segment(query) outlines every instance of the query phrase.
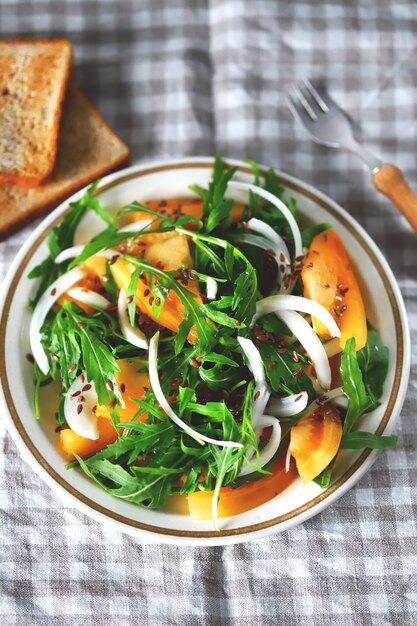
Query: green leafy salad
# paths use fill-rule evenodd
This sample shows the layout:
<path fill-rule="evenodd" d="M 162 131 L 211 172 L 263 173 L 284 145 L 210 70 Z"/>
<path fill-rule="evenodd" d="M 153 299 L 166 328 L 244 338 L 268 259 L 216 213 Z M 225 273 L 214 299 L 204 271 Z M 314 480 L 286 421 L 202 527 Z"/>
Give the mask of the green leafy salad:
<path fill-rule="evenodd" d="M 35 412 L 37 419 L 54 420 L 52 415 L 41 415 L 40 389 L 53 380 L 60 384 L 56 442 L 68 462 L 68 469 L 81 468 L 88 477 L 113 496 L 149 508 L 176 508 L 198 520 L 212 518 L 218 529 L 218 518 L 236 515 L 271 499 L 299 476 L 305 484 L 312 480 L 327 488 L 341 449 L 382 448 L 395 445 L 397 439 L 361 431 L 359 418 L 378 406 L 388 368 L 388 352 L 377 331 L 369 326 L 358 283 L 343 243 L 330 224 L 321 223 L 302 229 L 298 220 L 296 201 L 288 197 L 272 169 L 262 174 L 254 161 L 252 179 L 215 157 L 212 177 L 206 189 L 190 184 L 188 197 L 136 201 L 109 215 L 95 194 L 98 181 L 74 204 L 48 238 L 49 256 L 29 274 L 38 284 L 32 303 L 30 338 L 35 377 Z"/>

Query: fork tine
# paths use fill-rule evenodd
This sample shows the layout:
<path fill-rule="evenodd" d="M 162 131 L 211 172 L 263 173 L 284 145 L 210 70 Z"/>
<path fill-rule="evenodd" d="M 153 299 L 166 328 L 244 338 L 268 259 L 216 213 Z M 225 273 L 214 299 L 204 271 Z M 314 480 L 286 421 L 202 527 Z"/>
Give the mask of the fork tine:
<path fill-rule="evenodd" d="M 326 103 L 323 99 L 322 97 L 313 85 L 309 79 L 304 79 L 303 84 L 317 104 L 324 113 L 326 113 L 330 110 Z"/>
<path fill-rule="evenodd" d="M 306 112 L 299 102 L 297 97 L 288 93 L 286 97 L 288 107 L 295 118 L 299 121 L 304 125 L 307 123 L 306 117 Z"/>
<path fill-rule="evenodd" d="M 307 99 L 298 85 L 293 86 L 293 92 L 295 97 L 296 98 L 292 97 L 294 106 L 298 102 L 313 122 L 316 121 L 318 116 L 310 104 Z M 299 111 L 300 117 L 303 117 L 303 113 Z"/>

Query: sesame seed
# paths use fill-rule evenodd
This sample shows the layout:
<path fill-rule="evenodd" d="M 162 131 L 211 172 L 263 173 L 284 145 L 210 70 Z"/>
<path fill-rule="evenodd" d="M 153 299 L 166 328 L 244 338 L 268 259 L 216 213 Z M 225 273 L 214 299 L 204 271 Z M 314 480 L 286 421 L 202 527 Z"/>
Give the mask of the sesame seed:
<path fill-rule="evenodd" d="M 257 391 L 254 396 L 254 400 L 256 401 L 260 396 L 260 391 Z"/>
<path fill-rule="evenodd" d="M 126 305 L 128 305 L 133 302 L 133 295 L 130 295 L 126 300 Z"/>
<path fill-rule="evenodd" d="M 73 372 L 76 368 L 76 366 L 77 365 L 73 364 L 69 367 L 69 372 Z"/>
<path fill-rule="evenodd" d="M 125 393 L 126 387 L 124 383 L 122 383 L 120 387 L 122 393 Z"/>
<path fill-rule="evenodd" d="M 73 398 L 79 396 L 81 393 L 81 391 L 79 390 L 75 392 L 70 396 Z"/>
<path fill-rule="evenodd" d="M 52 296 L 55 296 L 56 294 L 56 288 L 54 288 L 50 291 L 50 295 Z"/>
<path fill-rule="evenodd" d="M 82 374 L 80 374 L 78 378 L 83 384 L 85 380 L 85 376 Z"/>
<path fill-rule="evenodd" d="M 85 397 L 82 395 L 80 395 L 78 399 L 79 404 L 80 403 L 84 403 L 85 401 Z"/>
<path fill-rule="evenodd" d="M 299 362 L 299 356 L 297 352 L 293 351 L 293 358 L 294 362 Z"/>
<path fill-rule="evenodd" d="M 33 364 L 35 361 L 35 360 L 32 354 L 31 353 L 27 353 L 29 354 L 26 354 L 26 358 L 29 362 Z"/>
<path fill-rule="evenodd" d="M 83 386 L 82 391 L 85 392 L 91 389 L 92 385 L 89 383 L 87 383 L 87 384 Z"/>
<path fill-rule="evenodd" d="M 80 414 L 82 412 L 83 408 L 82 404 L 79 404 L 77 407 L 77 414 Z"/>
<path fill-rule="evenodd" d="M 285 257 L 283 253 L 281 251 L 279 258 L 281 262 L 285 262 Z"/>
<path fill-rule="evenodd" d="M 114 407 L 116 403 L 116 399 L 114 397 L 109 403 L 109 408 L 113 408 Z"/>
<path fill-rule="evenodd" d="M 111 259 L 110 258 L 109 265 L 113 265 L 118 259 L 120 255 L 114 255 Z"/>
<path fill-rule="evenodd" d="M 284 273 L 285 271 L 285 266 L 284 264 L 280 264 L 279 269 L 281 273 Z"/>
<path fill-rule="evenodd" d="M 199 367 L 199 363 L 198 362 L 195 358 L 191 358 L 189 361 L 190 365 L 195 368 L 197 368 Z"/>
<path fill-rule="evenodd" d="M 275 368 L 276 367 L 276 363 L 275 361 L 271 361 L 268 365 L 268 370 L 271 370 Z"/>
<path fill-rule="evenodd" d="M 112 382 L 108 380 L 107 382 L 106 380 L 106 387 L 111 391 L 113 391 L 114 387 Z"/>
<path fill-rule="evenodd" d="M 155 306 L 159 307 L 161 302 L 160 298 L 158 296 L 155 300 Z"/>
<path fill-rule="evenodd" d="M 293 376 L 295 377 L 299 377 L 302 373 L 302 369 L 301 367 L 299 368 L 293 372 Z"/>
<path fill-rule="evenodd" d="M 296 397 L 294 401 L 297 402 L 302 399 L 302 395 L 300 393 L 300 395 Z"/>
<path fill-rule="evenodd" d="M 150 290 L 149 289 L 145 289 L 144 293 L 144 297 L 146 297 L 150 294 Z"/>
<path fill-rule="evenodd" d="M 152 305 L 154 301 L 154 297 L 152 295 L 149 299 L 149 304 Z"/>

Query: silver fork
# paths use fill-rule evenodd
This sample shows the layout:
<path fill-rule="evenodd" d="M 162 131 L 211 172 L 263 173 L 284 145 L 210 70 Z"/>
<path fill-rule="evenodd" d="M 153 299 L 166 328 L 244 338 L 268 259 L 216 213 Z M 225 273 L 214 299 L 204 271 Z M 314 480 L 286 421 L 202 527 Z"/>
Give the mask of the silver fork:
<path fill-rule="evenodd" d="M 324 89 L 314 85 L 308 80 L 304 80 L 294 85 L 292 92 L 288 94 L 288 105 L 295 118 L 299 120 L 316 142 L 332 148 L 345 148 L 358 155 L 371 172 L 373 183 L 376 189 L 388 197 L 404 215 L 417 233 L 417 195 L 409 186 L 401 170 L 393 164 L 384 163 L 358 142 L 354 136 L 351 123 L 344 111 L 336 104 Z"/>

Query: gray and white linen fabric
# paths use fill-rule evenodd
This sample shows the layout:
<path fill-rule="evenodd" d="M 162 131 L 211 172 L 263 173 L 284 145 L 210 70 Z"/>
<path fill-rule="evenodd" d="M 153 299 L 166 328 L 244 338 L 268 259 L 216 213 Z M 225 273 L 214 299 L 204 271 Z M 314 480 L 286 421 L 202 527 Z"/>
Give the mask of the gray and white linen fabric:
<path fill-rule="evenodd" d="M 133 624 L 157 626 L 238 625 L 246 626 L 335 625 L 411 626 L 417 622 L 416 456 L 417 370 L 417 238 L 403 218 L 372 187 L 369 175 L 354 156 L 315 145 L 292 119 L 285 102 L 285 91 L 294 79 L 309 77 L 324 79 L 336 100 L 360 122 L 362 136 L 370 149 L 401 167 L 417 188 L 417 49 L 417 5 L 411 0 L 336 0 L 332 2 L 308 0 L 165 0 L 130 1 L 0 0 L 0 37 L 63 36 L 74 42 L 74 72 L 78 83 L 110 124 L 132 148 L 134 160 L 220 153 L 235 158 L 249 157 L 299 176 L 333 197 L 360 222 L 380 246 L 396 276 L 405 299 L 412 331 L 413 361 L 410 386 L 398 426 L 398 448 L 380 454 L 373 467 L 352 490 L 326 511 L 300 526 L 259 543 L 218 548 L 185 548 L 146 544 L 103 527 L 62 503 L 23 462 L 10 438 L 0 423 L 0 617 L 9 625 Z M 0 244 L 0 278 L 5 274 L 10 262 L 35 226 L 31 225 Z"/>

